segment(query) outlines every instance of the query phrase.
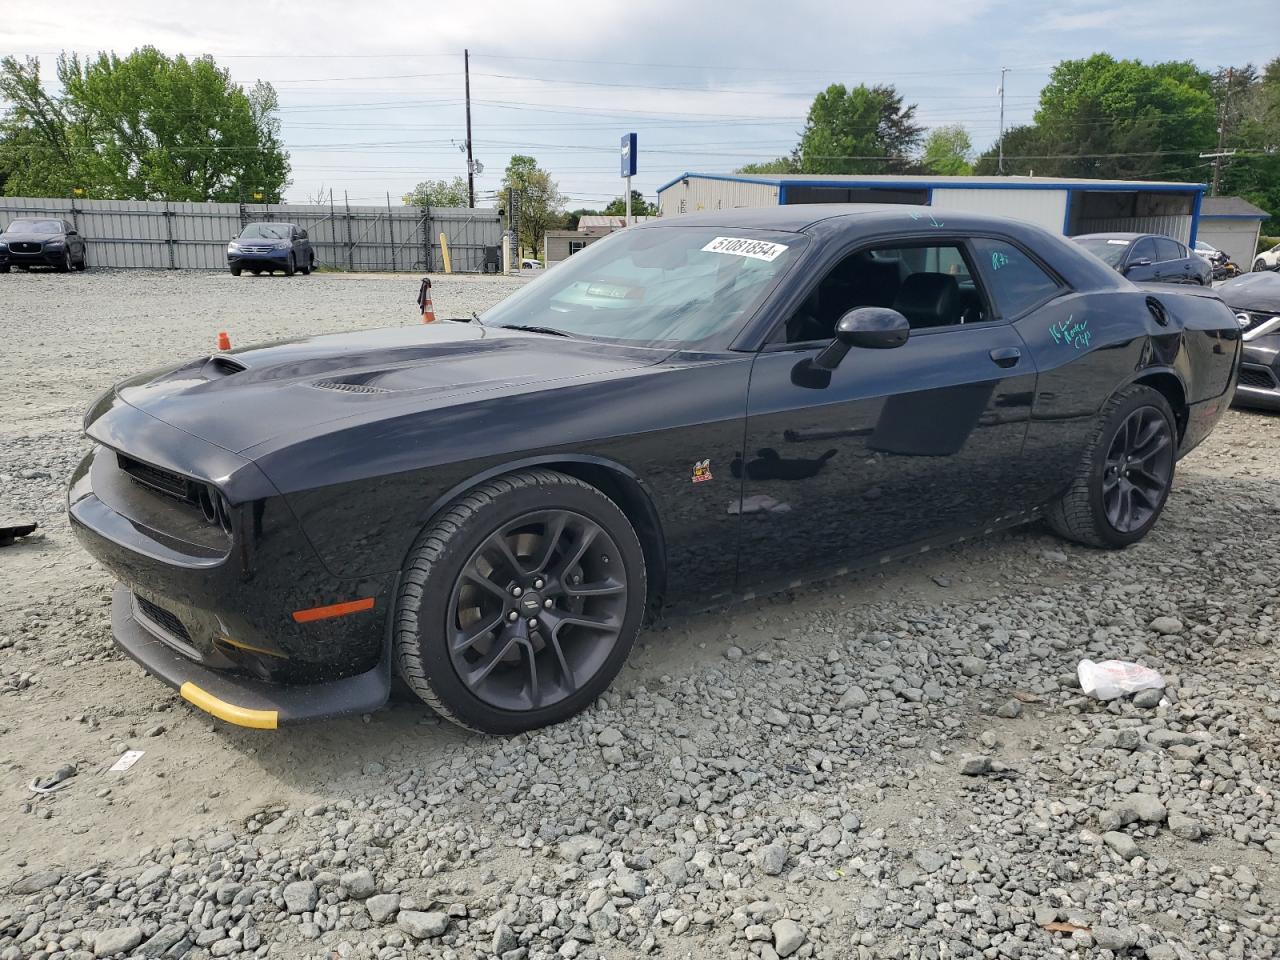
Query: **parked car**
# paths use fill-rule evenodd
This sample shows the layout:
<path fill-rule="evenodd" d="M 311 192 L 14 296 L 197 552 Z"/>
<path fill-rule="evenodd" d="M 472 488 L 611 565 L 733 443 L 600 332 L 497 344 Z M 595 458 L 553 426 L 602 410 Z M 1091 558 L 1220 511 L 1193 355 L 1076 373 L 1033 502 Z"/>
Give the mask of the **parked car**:
<path fill-rule="evenodd" d="M 520 270 L 539 270 L 543 269 L 543 263 L 539 260 L 531 258 L 521 258 Z"/>
<path fill-rule="evenodd" d="M 237 277 L 246 269 L 255 275 L 281 270 L 288 277 L 298 271 L 309 275 L 316 265 L 316 259 L 306 231 L 291 223 L 273 222 L 261 222 L 246 225 L 237 239 L 231 241 L 228 246 L 227 255 L 230 273 Z"/>
<path fill-rule="evenodd" d="M 1280 411 L 1280 274 L 1273 272 L 1254 272 L 1220 284 L 1216 292 L 1234 312 L 1243 334 L 1242 364 L 1234 400 L 1240 405 Z"/>
<path fill-rule="evenodd" d="M 1121 548 L 1144 538 L 1163 510 L 1178 459 L 1202 441 L 1228 407 L 1238 368 L 1241 333 L 1234 316 L 1213 292 L 1140 289 L 1065 239 L 1018 221 L 903 206 L 801 206 L 730 210 L 651 221 L 601 239 L 475 319 L 319 336 L 206 355 L 117 384 L 90 408 L 84 424 L 95 445 L 69 481 L 69 519 L 82 544 L 117 577 L 112 619 L 118 646 L 193 704 L 230 722 L 259 727 L 380 707 L 395 671 L 437 712 L 476 730 L 508 734 L 562 720 L 590 704 L 618 674 L 645 617 L 679 605 L 703 605 L 885 560 L 1045 515 L 1060 536 L 1096 547 Z"/>
<path fill-rule="evenodd" d="M 1280 269 L 1280 243 L 1266 251 L 1261 252 L 1256 255 L 1252 268 L 1253 272 L 1274 271 Z"/>
<path fill-rule="evenodd" d="M 25 270 L 33 266 L 49 266 L 60 272 L 67 272 L 74 268 L 81 271 L 87 268 L 87 249 L 85 241 L 73 224 L 65 220 L 45 218 L 24 218 L 11 221 L 0 235 L 0 273 L 8 273 L 13 265 Z"/>
<path fill-rule="evenodd" d="M 1135 233 L 1098 233 L 1071 237 L 1075 242 L 1134 282 L 1186 283 L 1208 286 L 1212 279 L 1212 268 L 1204 259 L 1194 254 L 1182 243 L 1166 236 Z"/>

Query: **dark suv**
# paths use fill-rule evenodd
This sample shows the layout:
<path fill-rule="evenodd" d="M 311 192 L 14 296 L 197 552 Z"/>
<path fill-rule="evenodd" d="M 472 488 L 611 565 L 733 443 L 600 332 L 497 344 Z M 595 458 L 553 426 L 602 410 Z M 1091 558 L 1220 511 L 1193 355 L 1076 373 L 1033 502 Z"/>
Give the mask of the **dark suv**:
<path fill-rule="evenodd" d="M 246 225 L 238 238 L 229 242 L 227 255 L 231 275 L 238 276 L 246 269 L 256 275 L 281 269 L 287 277 L 298 271 L 308 275 L 316 265 L 315 256 L 306 231 L 291 223 L 271 222 L 260 222 Z"/>
<path fill-rule="evenodd" d="M 25 270 L 32 266 L 49 266 L 60 272 L 67 272 L 72 269 L 84 270 L 87 265 L 85 241 L 72 224 L 62 219 L 32 218 L 12 220 L 0 236 L 0 273 L 8 273 L 13 265 Z"/>
<path fill-rule="evenodd" d="M 1188 283 L 1208 286 L 1212 279 L 1212 267 L 1206 260 L 1190 251 L 1184 244 L 1168 236 L 1135 233 L 1098 233 L 1071 237 L 1074 241 L 1134 282 Z"/>

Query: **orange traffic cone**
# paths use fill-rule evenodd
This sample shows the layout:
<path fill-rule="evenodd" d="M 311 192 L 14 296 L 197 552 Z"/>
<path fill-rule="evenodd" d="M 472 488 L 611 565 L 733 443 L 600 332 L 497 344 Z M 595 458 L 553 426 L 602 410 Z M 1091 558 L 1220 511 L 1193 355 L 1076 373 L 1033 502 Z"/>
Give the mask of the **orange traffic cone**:
<path fill-rule="evenodd" d="M 226 351 L 231 349 L 231 343 L 228 335 L 226 331 L 221 331 L 218 333 L 217 344 L 218 351 Z"/>
<path fill-rule="evenodd" d="M 424 278 L 421 285 L 418 300 L 421 311 L 421 320 L 423 324 L 436 322 L 430 291 L 431 287 L 431 282 L 429 278 Z"/>

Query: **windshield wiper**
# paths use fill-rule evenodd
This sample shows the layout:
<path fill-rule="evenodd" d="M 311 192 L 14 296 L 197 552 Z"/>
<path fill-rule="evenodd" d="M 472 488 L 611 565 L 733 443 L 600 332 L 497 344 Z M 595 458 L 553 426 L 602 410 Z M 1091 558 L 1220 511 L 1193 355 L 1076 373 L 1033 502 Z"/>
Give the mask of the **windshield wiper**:
<path fill-rule="evenodd" d="M 545 326 L 531 325 L 507 324 L 498 326 L 502 329 L 511 329 L 570 338 L 572 338 L 572 335 L 564 331 Z"/>

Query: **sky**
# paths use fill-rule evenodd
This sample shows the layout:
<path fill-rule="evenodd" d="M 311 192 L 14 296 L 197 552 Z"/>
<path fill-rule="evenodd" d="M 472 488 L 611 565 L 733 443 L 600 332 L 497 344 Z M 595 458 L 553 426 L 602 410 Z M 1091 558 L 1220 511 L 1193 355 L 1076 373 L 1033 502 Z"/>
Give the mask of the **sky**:
<path fill-rule="evenodd" d="M 605 0 L 505 0 L 449 5 L 384 0 L 379 3 L 174 0 L 63 0 L 55 5 L 15 3 L 0 22 L 0 54 L 39 56 L 49 78 L 58 52 L 127 51 L 150 44 L 170 54 L 212 55 L 241 83 L 270 80 L 280 93 L 283 138 L 293 166 L 286 200 L 300 204 L 332 190 L 339 203 L 396 203 L 417 181 L 465 174 L 463 52 L 470 49 L 473 152 L 484 168 L 476 183 L 478 205 L 489 205 L 512 153 L 532 154 L 558 183 L 569 208 L 602 206 L 623 193 L 618 154 L 621 135 L 637 132 L 639 172 L 632 185 L 654 201 L 657 187 L 686 171 L 719 172 L 787 153 L 795 144 L 813 95 L 831 83 L 894 84 L 926 126 L 962 123 L 979 151 L 994 143 L 999 129 L 999 68 L 1010 67 L 1005 83 L 1007 126 L 1028 121 L 1054 63 L 1100 51 L 1145 60 L 1190 59 L 1203 68 L 1264 62 L 1280 54 L 1280 5 L 1271 0 L 1237 0 L 1222 10 L 1200 0 L 969 0 L 900 0 L 872 3 L 647 0 L 644 4 Z"/>

